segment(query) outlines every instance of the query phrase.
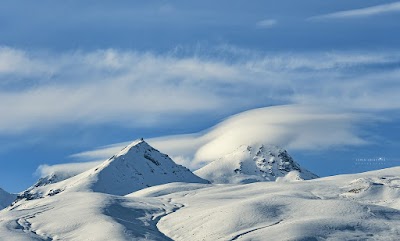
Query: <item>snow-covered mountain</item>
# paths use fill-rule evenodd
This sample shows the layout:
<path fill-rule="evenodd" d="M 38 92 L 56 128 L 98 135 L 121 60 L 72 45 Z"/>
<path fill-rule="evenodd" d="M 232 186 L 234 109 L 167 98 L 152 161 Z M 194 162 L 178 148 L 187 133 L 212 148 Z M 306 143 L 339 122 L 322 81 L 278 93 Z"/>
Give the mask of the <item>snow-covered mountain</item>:
<path fill-rule="evenodd" d="M 307 180 L 317 178 L 318 176 L 303 168 L 297 163 L 293 159 L 284 149 L 270 145 L 255 145 L 251 146 L 241 146 L 235 151 L 220 158 L 194 172 L 195 174 L 214 183 L 249 183 L 261 181 L 290 180 Z"/>
<path fill-rule="evenodd" d="M 113 195 L 89 191 L 66 191 L 50 197 L 32 200 L 21 200 L 13 206 L 0 211 L 0 240 L 14 241 L 51 240 L 84 240 L 94 241 L 119 240 L 155 240 L 159 241 L 172 240 L 202 240 L 207 241 L 226 240 L 368 240 L 397 241 L 400 233 L 400 166 L 382 170 L 358 174 L 341 175 L 298 182 L 258 182 L 245 185 L 239 184 L 228 184 L 170 183 L 149 187 L 125 196 Z"/>
<path fill-rule="evenodd" d="M 8 206 L 9 205 L 15 200 L 17 195 L 15 194 L 11 194 L 7 192 L 0 188 L 0 209 L 2 209 Z"/>
<path fill-rule="evenodd" d="M 138 140 L 127 146 L 118 153 L 94 168 L 72 177 L 64 180 L 53 175 L 39 180 L 36 184 L 20 195 L 19 199 L 34 199 L 46 196 L 52 196 L 65 191 L 91 191 L 117 195 L 124 195 L 151 186 L 173 182 L 202 183 L 210 183 L 193 174 L 189 169 L 177 164 L 167 155 L 160 152 L 152 147 L 143 140 Z"/>
<path fill-rule="evenodd" d="M 141 139 L 129 145 L 120 152 L 101 164 L 78 175 L 65 179 L 56 175 L 42 179 L 21 195 L 18 201 L 0 211 L 0 240 L 15 241 L 60 240 L 91 240 L 95 241 L 110 240 L 155 240 L 159 241 L 172 240 L 267 240 L 398 240 L 400 233 L 400 167 L 358 174 L 341 175 L 296 182 L 291 180 L 315 178 L 317 176 L 300 167 L 283 149 L 269 146 L 245 146 L 205 167 L 209 178 L 216 182 L 224 182 L 229 184 L 211 184 L 195 175 L 187 169 L 174 163 L 167 155 L 160 153 Z"/>

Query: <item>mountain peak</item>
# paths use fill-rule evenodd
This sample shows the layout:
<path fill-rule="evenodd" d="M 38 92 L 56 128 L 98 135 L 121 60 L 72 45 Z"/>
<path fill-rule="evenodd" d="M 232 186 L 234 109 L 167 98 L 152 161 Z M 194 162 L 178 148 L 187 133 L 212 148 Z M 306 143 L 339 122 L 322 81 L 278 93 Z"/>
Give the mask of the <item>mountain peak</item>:
<path fill-rule="evenodd" d="M 243 145 L 241 146 L 233 152 L 218 159 L 195 172 L 199 176 L 215 183 L 248 183 L 260 181 L 274 181 L 285 176 L 291 172 L 295 172 L 297 177 L 296 179 L 312 179 L 318 176 L 300 167 L 300 165 L 293 160 L 286 150 L 280 147 L 272 145 L 267 145 L 257 144 L 255 145 Z"/>
<path fill-rule="evenodd" d="M 134 191 L 151 186 L 173 182 L 184 182 L 207 183 L 207 181 L 200 178 L 193 174 L 189 169 L 177 164 L 167 155 L 150 146 L 144 139 L 140 139 L 133 142 L 124 148 L 118 153 L 97 167 L 89 171 L 88 181 L 91 190 L 106 193 L 120 195 L 125 195 Z"/>
<path fill-rule="evenodd" d="M 167 155 L 162 153 L 148 144 L 144 139 L 139 139 L 126 146 L 122 150 L 99 165 L 78 175 L 72 177 L 55 183 L 51 180 L 55 179 L 50 177 L 50 181 L 43 179 L 43 181 L 24 192 L 20 199 L 34 199 L 42 197 L 55 195 L 66 190 L 87 191 L 91 191 L 117 195 L 125 195 L 130 193 L 147 187 L 174 182 L 203 183 L 210 183 L 194 174 L 188 169 L 177 164 Z"/>
<path fill-rule="evenodd" d="M 156 150 L 148 144 L 143 138 L 141 138 L 139 139 L 134 141 L 128 145 L 123 148 L 119 153 L 113 156 L 114 157 L 124 155 L 133 149 L 148 149 L 148 150 L 152 149 Z"/>

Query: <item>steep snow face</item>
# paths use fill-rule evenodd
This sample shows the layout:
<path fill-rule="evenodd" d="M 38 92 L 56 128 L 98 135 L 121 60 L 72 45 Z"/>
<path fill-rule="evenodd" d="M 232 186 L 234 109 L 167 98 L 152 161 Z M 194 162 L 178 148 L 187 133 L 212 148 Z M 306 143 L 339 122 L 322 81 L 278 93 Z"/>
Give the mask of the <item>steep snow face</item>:
<path fill-rule="evenodd" d="M 13 194 L 11 194 L 7 192 L 0 188 L 0 209 L 2 209 L 6 207 L 12 203 L 16 198 L 17 195 Z"/>
<path fill-rule="evenodd" d="M 92 171 L 93 175 L 90 179 L 95 180 L 90 186 L 93 191 L 119 195 L 125 195 L 134 191 L 156 185 L 174 182 L 203 183 L 207 183 L 207 181 L 200 178 L 195 175 L 188 169 L 175 163 L 168 155 L 164 154 L 153 148 L 144 141 L 140 140 L 126 147 L 119 153 L 108 160 Z"/>
<path fill-rule="evenodd" d="M 282 181 L 307 180 L 317 178 L 318 176 L 305 169 L 300 167 L 287 152 L 286 150 L 275 146 L 257 145 L 253 146 L 241 146 L 235 151 L 215 161 L 196 171 L 195 174 L 214 183 L 249 183 L 261 181 L 273 181 L 277 180 Z"/>
<path fill-rule="evenodd" d="M 75 176 L 59 182 L 56 176 L 46 178 L 41 180 L 31 188 L 20 195 L 19 199 L 35 199 L 47 196 L 53 196 L 64 191 L 91 191 L 117 195 L 125 195 L 144 188 L 156 185 L 174 182 L 201 183 L 207 183 L 209 182 L 195 175 L 188 169 L 175 163 L 168 155 L 164 154 L 153 148 L 143 140 L 138 140 L 127 146 L 117 154 L 113 156 L 101 164 L 87 171 Z"/>

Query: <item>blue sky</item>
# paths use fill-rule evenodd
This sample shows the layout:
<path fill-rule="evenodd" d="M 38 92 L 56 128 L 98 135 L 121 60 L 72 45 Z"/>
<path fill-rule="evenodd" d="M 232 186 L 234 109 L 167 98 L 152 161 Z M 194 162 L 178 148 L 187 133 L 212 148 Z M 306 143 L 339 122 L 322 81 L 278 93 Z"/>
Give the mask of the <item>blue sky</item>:
<path fill-rule="evenodd" d="M 149 138 L 192 133 L 206 133 L 208 129 L 234 114 L 257 108 L 272 106 L 291 106 L 275 116 L 295 120 L 277 128 L 265 127 L 265 142 L 275 142 L 286 147 L 302 165 L 322 176 L 368 170 L 398 165 L 400 160 L 399 142 L 400 72 L 400 2 L 359 0 L 345 1 L 282 1 L 125 1 L 39 1 L 2 1 L 0 11 L 0 169 L 0 187 L 13 192 L 23 191 L 39 177 L 36 170 L 42 163 L 50 166 L 62 163 L 82 161 L 77 154 L 112 144 L 124 142 L 142 137 Z M 310 124 L 298 125 L 299 111 L 306 110 Z M 184 158 L 187 163 L 197 155 L 193 152 Z M 287 139 L 283 139 L 278 133 L 284 133 Z"/>

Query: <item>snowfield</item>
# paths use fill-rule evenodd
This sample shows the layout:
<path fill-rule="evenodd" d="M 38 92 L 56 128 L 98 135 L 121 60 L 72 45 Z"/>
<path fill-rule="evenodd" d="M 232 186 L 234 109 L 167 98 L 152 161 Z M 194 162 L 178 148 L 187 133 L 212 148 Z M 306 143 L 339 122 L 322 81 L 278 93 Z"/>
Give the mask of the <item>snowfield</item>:
<path fill-rule="evenodd" d="M 173 202 L 182 204 L 184 207 L 173 213 L 162 218 L 158 224 L 160 231 L 175 240 L 400 240 L 400 168 L 393 168 L 381 171 L 355 175 L 338 176 L 307 181 L 287 182 L 263 182 L 241 185 L 217 185 L 209 188 L 167 195 Z"/>
<path fill-rule="evenodd" d="M 241 172 L 233 172 L 224 184 L 211 184 L 193 174 L 189 170 L 175 164 L 165 155 L 152 148 L 146 142 L 136 142 L 99 166 L 70 178 L 64 180 L 44 179 L 20 195 L 17 201 L 10 206 L 0 211 L 0 240 L 170 240 L 308 240 L 400 240 L 400 166 L 366 173 L 335 176 L 302 181 L 304 173 L 314 178 L 314 174 L 300 168 L 295 162 L 291 163 L 269 155 L 270 159 L 265 159 L 264 154 L 254 159 L 253 151 L 257 155 L 259 148 L 252 151 L 241 150 L 245 158 L 221 158 L 224 172 L 239 163 L 247 163 L 253 168 L 264 168 L 262 172 L 257 169 L 249 169 L 256 174 L 257 182 L 247 182 L 249 175 L 244 167 Z M 222 171 L 214 166 L 213 170 Z"/>

